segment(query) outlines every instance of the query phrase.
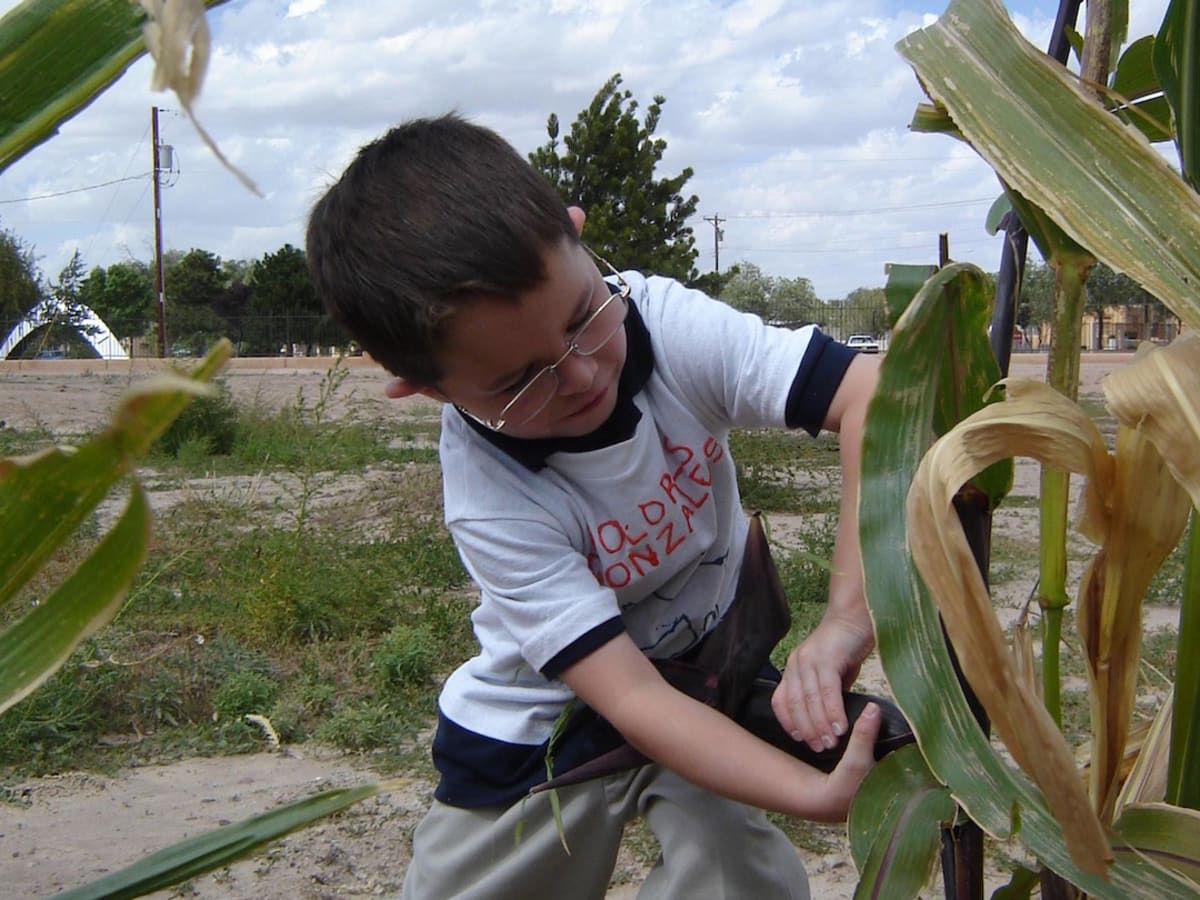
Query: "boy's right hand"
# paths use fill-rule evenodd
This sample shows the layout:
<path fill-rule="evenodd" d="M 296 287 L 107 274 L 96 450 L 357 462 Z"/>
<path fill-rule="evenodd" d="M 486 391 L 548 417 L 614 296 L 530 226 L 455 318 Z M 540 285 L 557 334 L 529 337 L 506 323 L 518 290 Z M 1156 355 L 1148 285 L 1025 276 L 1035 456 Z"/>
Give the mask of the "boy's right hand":
<path fill-rule="evenodd" d="M 861 621 L 831 613 L 827 613 L 814 631 L 792 651 L 783 670 L 781 681 L 772 698 L 772 707 L 780 724 L 795 740 L 804 741 L 816 752 L 832 749 L 846 729 L 848 722 L 843 703 L 843 692 L 851 686 L 862 663 L 874 646 L 871 624 L 864 611 Z"/>
<path fill-rule="evenodd" d="M 879 707 L 873 703 L 867 705 L 854 723 L 844 754 L 835 769 L 826 778 L 826 796 L 830 809 L 829 821 L 844 821 L 848 813 L 851 801 L 869 770 L 875 764 L 874 749 L 882 719 Z"/>

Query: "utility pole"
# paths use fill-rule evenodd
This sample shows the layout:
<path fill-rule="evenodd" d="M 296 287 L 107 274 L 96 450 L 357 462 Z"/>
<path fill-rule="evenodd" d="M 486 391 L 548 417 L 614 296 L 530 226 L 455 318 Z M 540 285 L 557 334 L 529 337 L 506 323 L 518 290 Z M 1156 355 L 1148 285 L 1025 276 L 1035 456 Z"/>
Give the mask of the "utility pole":
<path fill-rule="evenodd" d="M 151 112 L 152 150 L 153 156 L 153 192 L 155 255 L 155 292 L 157 312 L 159 358 L 164 358 L 166 353 L 165 315 L 162 238 L 162 220 L 160 182 L 160 150 L 158 120 L 158 106 L 153 106 Z"/>
<path fill-rule="evenodd" d="M 721 219 L 718 213 L 711 217 L 703 217 L 704 221 L 711 223 L 714 229 L 714 271 L 718 276 L 720 272 L 719 259 L 719 244 L 723 237 L 723 232 L 720 226 L 721 223 L 728 220 Z"/>

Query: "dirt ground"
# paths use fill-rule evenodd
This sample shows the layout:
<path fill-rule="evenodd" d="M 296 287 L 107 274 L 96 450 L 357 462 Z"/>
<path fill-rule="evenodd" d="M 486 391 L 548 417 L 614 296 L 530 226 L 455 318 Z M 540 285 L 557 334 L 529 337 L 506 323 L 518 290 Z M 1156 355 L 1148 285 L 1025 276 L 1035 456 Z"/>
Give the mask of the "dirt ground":
<path fill-rule="evenodd" d="M 289 747 L 284 752 L 136 767 L 111 777 L 74 773 L 32 780 L 0 795 L 0 898 L 42 897 L 94 879 L 159 847 L 328 788 L 380 781 L 380 776 L 356 759 L 313 747 Z M 207 898 L 329 898 L 396 895 L 407 861 L 410 832 L 428 805 L 432 784 L 415 782 L 356 806 L 335 819 L 290 836 L 257 857 L 196 881 L 180 895 Z M 103 425 L 120 393 L 155 367 L 148 362 L 40 361 L 0 363 L 0 427 L 44 429 L 65 439 Z M 237 400 L 272 407 L 294 402 L 298 391 L 315 398 L 329 363 L 324 360 L 235 360 L 223 377 Z M 333 403 L 334 415 L 354 404 L 357 411 L 379 416 L 430 415 L 436 411 L 387 401 L 382 394 L 388 376 L 368 360 L 355 360 Z M 800 850 L 811 875 L 813 897 L 827 900 L 852 897 L 856 876 L 844 845 L 824 856 Z M 1094 354 L 1083 358 L 1081 394 L 1098 395 L 1101 376 L 1128 355 Z M 611 890 L 609 900 L 626 900 L 636 895 L 638 864 L 622 858 L 618 870 L 628 882 Z M 1014 357 L 1012 374 L 1042 378 L 1046 357 L 1030 354 Z M 877 665 L 871 660 L 862 678 L 869 689 L 886 690 Z M 1018 582 L 1005 605 L 1018 607 L 1029 587 Z M 1029 524 L 1015 519 L 997 527 L 1020 530 Z M 1023 470 L 1024 492 L 1033 493 L 1030 470 Z"/>

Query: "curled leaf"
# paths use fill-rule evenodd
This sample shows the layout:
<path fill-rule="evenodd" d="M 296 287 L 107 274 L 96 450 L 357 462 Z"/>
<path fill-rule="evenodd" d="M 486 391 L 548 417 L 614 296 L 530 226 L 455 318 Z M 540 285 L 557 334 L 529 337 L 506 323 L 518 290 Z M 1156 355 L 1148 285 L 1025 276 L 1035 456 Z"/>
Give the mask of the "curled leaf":
<path fill-rule="evenodd" d="M 1131 364 L 1113 372 L 1104 379 L 1103 388 L 1109 408 L 1121 423 L 1130 427 L 1140 425 L 1162 456 L 1174 477 L 1188 492 L 1194 505 L 1200 508 L 1200 455 L 1195 451 L 1200 444 L 1200 333 L 1186 332 L 1166 347 L 1139 353 Z"/>
<path fill-rule="evenodd" d="M 156 63 L 151 85 L 153 90 L 172 90 L 203 141 L 223 165 L 249 190 L 260 197 L 262 193 L 249 177 L 225 157 L 214 140 L 196 119 L 192 107 L 202 88 L 211 52 L 211 35 L 205 16 L 205 3 L 201 0 L 139 0 L 150 20 L 143 26 L 144 43 Z"/>
<path fill-rule="evenodd" d="M 1086 570 L 1080 586 L 1077 619 L 1088 671 L 1092 720 L 1092 764 L 1088 774 L 1093 803 L 1103 821 L 1110 822 L 1136 696 L 1142 638 L 1141 615 L 1144 595 L 1155 573 L 1180 540 L 1191 508 L 1190 499 L 1172 476 L 1160 454 L 1141 429 L 1122 425 L 1118 430 L 1115 455 L 1116 477 L 1110 496 L 1111 526 L 1104 545 Z"/>
<path fill-rule="evenodd" d="M 979 410 L 937 441 L 922 460 L 908 494 L 907 509 L 909 542 L 914 561 L 934 597 L 965 674 L 1017 764 L 1037 783 L 1060 826 L 1074 863 L 1086 872 L 1104 873 L 1111 858 L 1103 827 L 1092 809 L 1069 747 L 1039 698 L 1019 675 L 1019 665 L 1007 646 L 985 585 L 955 515 L 953 499 L 960 486 L 992 463 L 1014 456 L 1030 456 L 1052 467 L 1088 475 L 1081 528 L 1091 535 L 1105 536 L 1110 525 L 1103 499 L 1113 479 L 1113 466 L 1097 428 L 1077 406 L 1048 387 L 1033 381 L 1009 380 L 1006 401 Z"/>

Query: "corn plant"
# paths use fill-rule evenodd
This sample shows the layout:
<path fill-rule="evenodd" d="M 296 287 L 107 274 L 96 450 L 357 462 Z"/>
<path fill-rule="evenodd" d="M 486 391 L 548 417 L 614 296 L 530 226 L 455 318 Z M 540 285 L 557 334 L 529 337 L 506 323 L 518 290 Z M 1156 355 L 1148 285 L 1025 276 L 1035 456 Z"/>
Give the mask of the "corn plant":
<path fill-rule="evenodd" d="M 0 606 L 19 602 L 22 590 L 119 484 L 128 483 L 129 500 L 120 518 L 44 601 L 17 615 L 0 635 L 0 713 L 22 700 L 59 668 L 79 644 L 113 619 L 123 605 L 134 576 L 145 558 L 152 516 L 136 472 L 138 462 L 195 395 L 213 392 L 209 383 L 233 352 L 225 339 L 217 344 L 188 378 L 174 373 L 150 379 L 130 392 L 115 411 L 110 425 L 78 447 L 55 447 L 29 457 L 0 461 Z M 26 0 L 0 19 L 0 66 L 7 90 L 0 92 L 0 171 L 54 134 L 61 123 L 89 104 L 149 47 L 156 60 L 155 88 L 172 87 L 188 112 L 202 80 L 208 49 L 202 11 L 225 0 L 133 4 L 126 0 Z M 174 885 L 229 864 L 288 833 L 400 783 L 392 781 L 321 793 L 154 852 L 133 864 L 63 895 L 75 898 L 135 897 Z"/>
<path fill-rule="evenodd" d="M 1123 82 L 1141 82 L 1136 97 L 1114 98 L 1094 81 L 1081 82 L 1023 40 L 996 0 L 953 0 L 942 18 L 898 45 L 934 103 L 919 111 L 915 123 L 960 135 L 996 170 L 1012 205 L 1058 276 L 1058 305 L 1046 385 L 1009 380 L 983 402 L 947 403 L 973 397 L 973 385 L 996 365 L 982 329 L 988 299 L 970 287 L 979 275 L 971 266 L 949 265 L 922 286 L 899 318 L 868 423 L 860 511 L 868 594 L 885 672 L 920 746 L 872 771 L 851 812 L 851 835 L 863 896 L 914 897 L 933 865 L 940 827 L 965 814 L 998 839 L 1016 838 L 1052 877 L 1043 886 L 1111 898 L 1200 896 L 1200 814 L 1196 642 L 1200 601 L 1197 527 L 1191 530 L 1181 612 L 1176 688 L 1126 780 L 1121 766 L 1132 752 L 1130 727 L 1140 650 L 1142 597 L 1155 570 L 1182 538 L 1189 514 L 1200 499 L 1200 338 L 1189 332 L 1167 348 L 1145 349 L 1104 383 L 1106 402 L 1120 426 L 1113 451 L 1076 404 L 1079 324 L 1087 273 L 1097 258 L 1136 279 L 1193 330 L 1200 326 L 1200 202 L 1194 192 L 1199 3 L 1173 1 L 1158 36 L 1140 44 Z M 1009 647 L 992 608 L 978 558 L 963 533 L 955 507 L 981 501 L 992 510 L 1005 493 L 1001 465 L 1016 455 L 1043 463 L 1040 554 L 1043 660 L 1040 689 L 1027 638 Z M 1098 547 L 1077 589 L 1076 616 L 1087 666 L 1093 730 L 1085 778 L 1059 726 L 1057 656 L 1066 597 L 1065 541 L 1070 472 L 1085 477 L 1078 529 Z M 946 647 L 943 627 L 973 691 L 1016 767 L 998 753 L 968 707 Z M 1182 177 L 1147 142 L 1142 132 L 1173 134 L 1181 150 Z M 1028 896 L 1038 876 L 1018 871 L 1004 896 Z M 1111 33 L 1089 33 L 1086 41 L 1112 43 Z M 1118 23 L 1128 7 L 1116 2 Z"/>

